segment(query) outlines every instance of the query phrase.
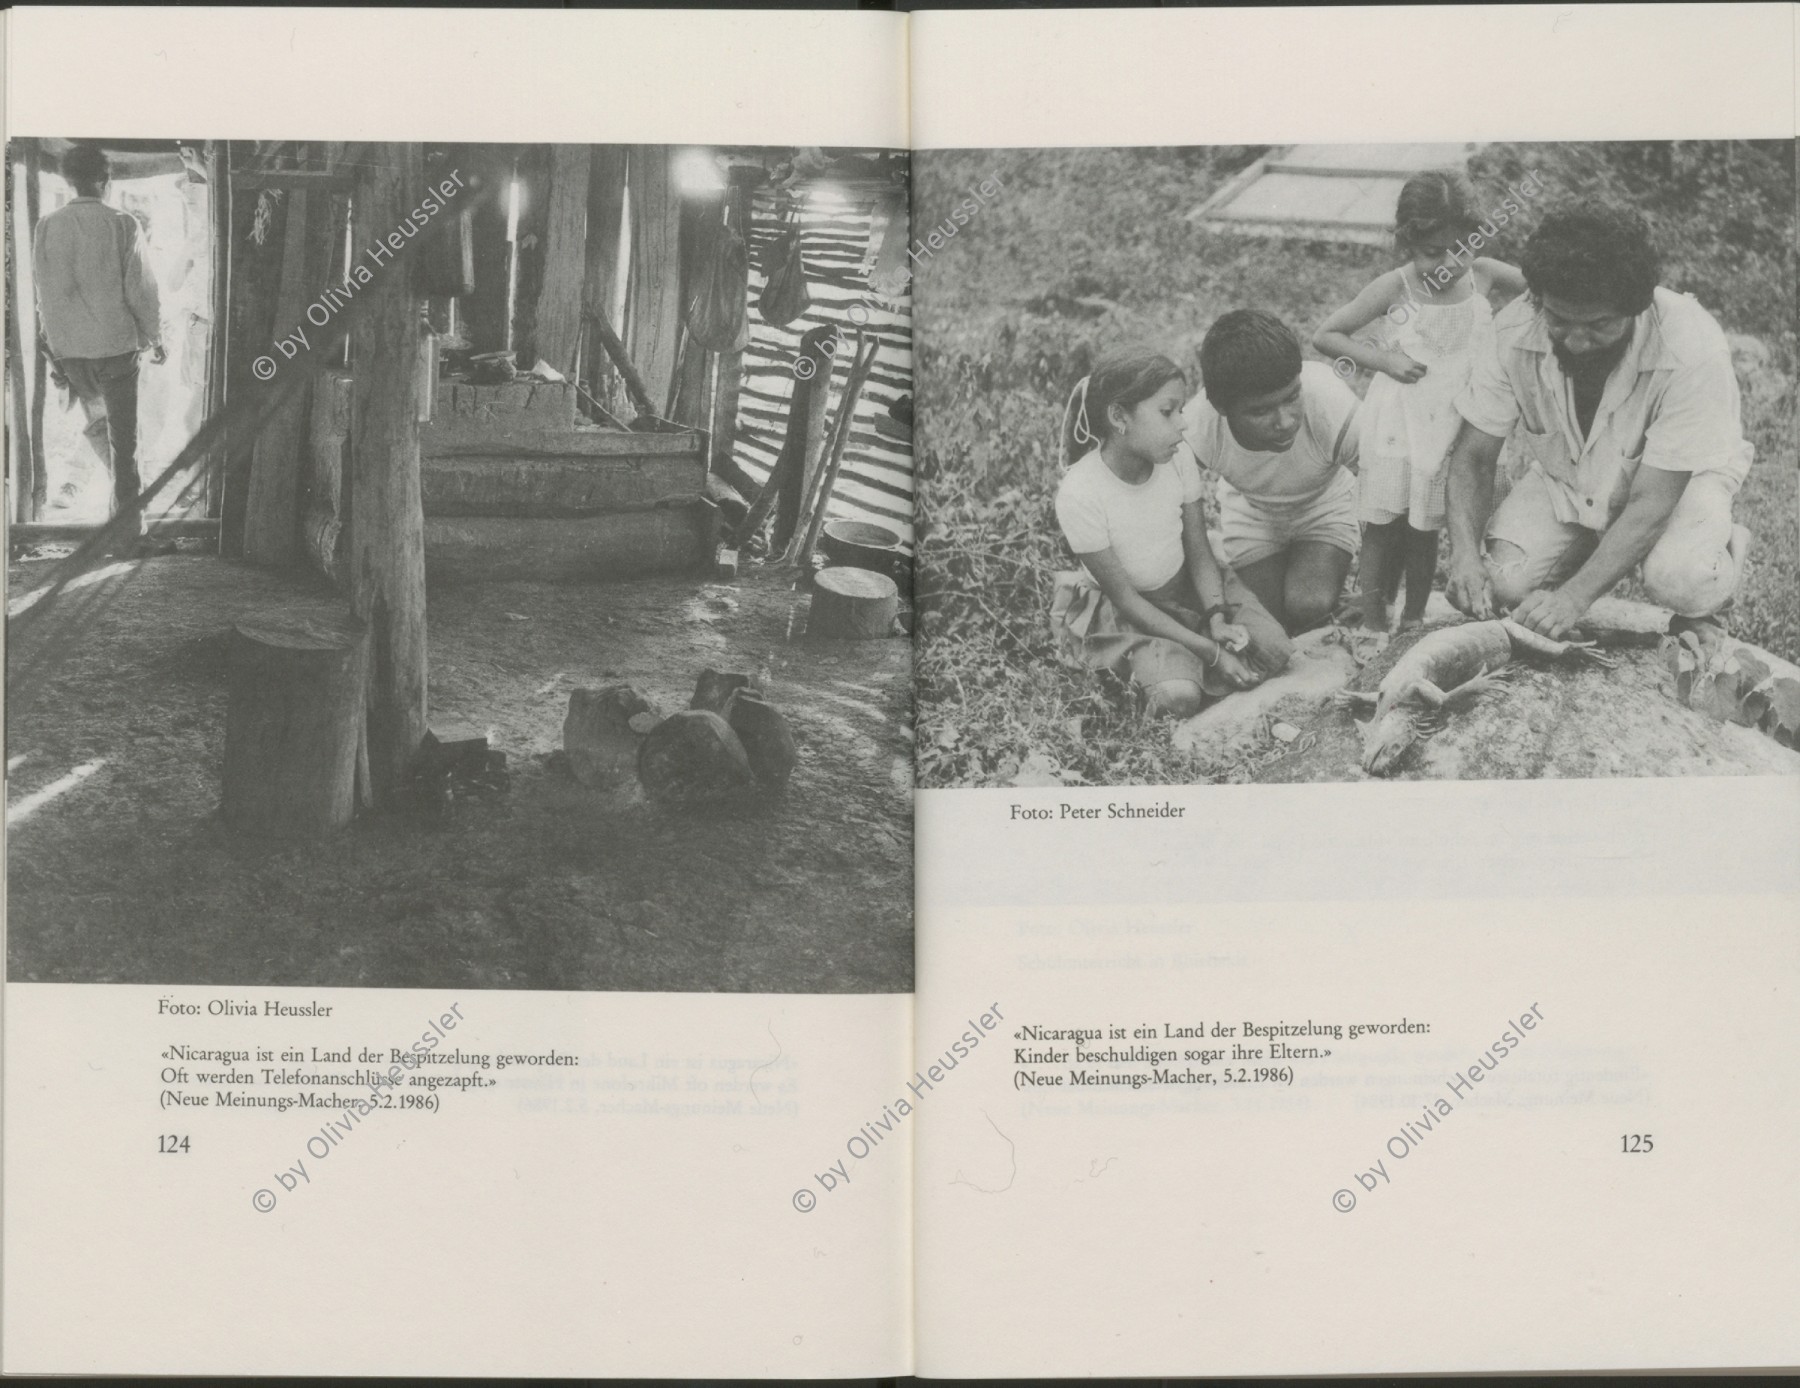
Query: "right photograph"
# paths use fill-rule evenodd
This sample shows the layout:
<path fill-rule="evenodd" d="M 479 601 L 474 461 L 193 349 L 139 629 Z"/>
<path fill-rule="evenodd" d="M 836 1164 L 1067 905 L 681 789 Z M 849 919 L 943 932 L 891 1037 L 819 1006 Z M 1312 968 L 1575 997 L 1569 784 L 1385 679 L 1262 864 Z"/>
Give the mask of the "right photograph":
<path fill-rule="evenodd" d="M 1248 146 L 915 151 L 911 288 L 920 329 L 915 360 L 917 785 L 931 788 L 1800 774 L 1800 448 L 1796 448 L 1796 146 L 1779 140 Z"/>

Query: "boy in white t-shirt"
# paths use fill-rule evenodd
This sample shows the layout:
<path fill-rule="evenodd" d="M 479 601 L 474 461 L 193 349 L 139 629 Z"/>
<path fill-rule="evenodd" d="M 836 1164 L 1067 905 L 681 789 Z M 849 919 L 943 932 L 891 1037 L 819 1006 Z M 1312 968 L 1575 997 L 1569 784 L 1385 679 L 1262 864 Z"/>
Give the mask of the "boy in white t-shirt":
<path fill-rule="evenodd" d="M 1206 333 L 1200 352 L 1204 389 L 1185 410 L 1186 439 L 1200 465 L 1217 473 L 1223 556 L 1287 632 L 1297 635 L 1327 621 L 1335 609 L 1359 541 L 1356 511 L 1357 397 L 1325 363 L 1302 362 L 1300 341 L 1279 319 L 1260 309 L 1240 309 L 1223 314 Z"/>
<path fill-rule="evenodd" d="M 1249 687 L 1285 666 L 1292 649 L 1283 630 L 1251 593 L 1214 555 L 1201 516 L 1201 475 L 1182 443 L 1181 408 L 1189 391 L 1182 371 L 1165 356 L 1117 351 L 1104 358 L 1073 392 L 1064 421 L 1064 457 L 1074 460 L 1057 488 L 1056 513 L 1064 535 L 1084 570 L 1059 576 L 1052 608 L 1052 628 L 1065 655 L 1088 668 L 1105 668 L 1145 688 L 1154 714 L 1184 718 L 1199 710 L 1207 697 Z"/>

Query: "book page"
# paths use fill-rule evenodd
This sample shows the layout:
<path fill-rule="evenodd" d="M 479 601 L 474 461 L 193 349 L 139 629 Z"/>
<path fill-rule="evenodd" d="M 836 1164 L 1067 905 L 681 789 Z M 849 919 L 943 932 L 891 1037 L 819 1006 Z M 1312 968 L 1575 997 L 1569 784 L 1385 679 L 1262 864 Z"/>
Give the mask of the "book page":
<path fill-rule="evenodd" d="M 133 10 L 38 10 L 8 17 L 9 289 L 15 296 L 11 405 L 2 1367 L 9 1373 L 837 1378 L 910 1372 L 910 1151 L 857 1136 L 909 1071 L 912 979 L 911 644 L 898 618 L 911 544 L 910 296 L 894 269 L 908 240 L 905 21 L 886 15 Z M 807 587 L 818 557 L 859 575 L 832 612 Z"/>
<path fill-rule="evenodd" d="M 919 1373 L 929 1376 L 1338 1374 L 1774 1367 L 1800 1361 L 1791 1162 L 1800 890 L 1796 535 L 1792 13 L 1772 7 L 1583 7 L 918 15 L 912 37 L 921 473 L 916 1253 Z M 1707 432 L 1678 441 L 1685 400 Z"/>

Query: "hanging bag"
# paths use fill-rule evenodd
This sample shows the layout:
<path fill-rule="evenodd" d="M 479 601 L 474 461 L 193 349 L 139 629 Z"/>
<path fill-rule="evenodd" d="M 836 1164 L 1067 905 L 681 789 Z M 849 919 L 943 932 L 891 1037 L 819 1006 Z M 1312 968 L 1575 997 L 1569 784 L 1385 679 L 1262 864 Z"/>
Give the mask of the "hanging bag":
<path fill-rule="evenodd" d="M 802 316 L 812 304 L 806 280 L 802 252 L 802 230 L 799 216 L 795 211 L 790 216 L 785 234 L 772 248 L 765 261 L 766 284 L 758 300 L 758 312 L 766 323 L 777 328 L 786 327 Z"/>
<path fill-rule="evenodd" d="M 747 297 L 748 285 L 748 253 L 742 237 L 735 228 L 724 227 L 715 236 L 713 252 L 700 276 L 687 311 L 687 323 L 693 340 L 708 350 L 721 353 L 742 350 L 749 338 Z"/>

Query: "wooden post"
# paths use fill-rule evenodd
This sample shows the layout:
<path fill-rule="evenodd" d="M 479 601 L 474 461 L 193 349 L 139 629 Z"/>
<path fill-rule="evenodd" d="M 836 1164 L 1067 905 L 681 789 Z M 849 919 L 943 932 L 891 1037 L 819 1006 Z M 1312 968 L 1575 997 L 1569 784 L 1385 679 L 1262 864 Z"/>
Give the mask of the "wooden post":
<path fill-rule="evenodd" d="M 508 188 L 517 146 L 467 145 L 457 154 L 475 198 L 471 212 L 472 256 L 474 267 L 474 290 L 464 301 L 470 351 L 478 355 L 503 350 L 508 332 L 507 308 L 508 245 L 506 235 Z"/>
<path fill-rule="evenodd" d="M 711 470 L 733 486 L 742 489 L 748 480 L 733 459 L 737 420 L 744 373 L 742 350 L 718 353 L 716 379 L 711 399 L 710 435 L 711 451 Z M 727 225 L 736 228 L 748 247 L 750 243 L 749 207 L 751 191 L 746 187 L 732 187 L 728 204 Z"/>
<path fill-rule="evenodd" d="M 532 144 L 522 148 L 517 173 L 522 195 L 514 252 L 517 264 L 512 325 L 519 370 L 529 370 L 542 354 L 538 346 L 537 310 L 546 267 L 548 214 L 551 191 L 551 159 L 548 145 Z"/>
<path fill-rule="evenodd" d="M 308 432 L 309 469 L 306 507 L 302 523 L 302 540 L 307 560 L 316 570 L 341 583 L 340 544 L 344 520 L 343 487 L 351 411 L 352 382 L 346 373 L 328 370 L 314 381 Z"/>
<path fill-rule="evenodd" d="M 8 220 L 5 239 L 6 307 L 6 366 L 10 413 L 8 421 L 10 475 L 12 480 L 12 520 L 27 521 L 34 469 L 30 443 L 30 424 L 23 359 L 21 323 L 25 314 L 35 323 L 34 306 L 23 303 L 19 294 L 18 255 L 30 253 L 29 246 L 21 248 L 13 232 L 17 224 L 15 162 L 8 156 L 5 171 L 5 214 Z"/>
<path fill-rule="evenodd" d="M 590 150 L 584 145 L 554 145 L 542 281 L 538 293 L 536 315 L 536 354 L 565 376 L 573 379 L 582 320 Z"/>
<path fill-rule="evenodd" d="M 352 463 L 348 579 L 353 610 L 369 622 L 371 646 L 367 736 L 370 783 L 377 805 L 391 803 L 401 790 L 427 725 L 426 598 L 425 594 L 418 403 L 422 302 L 413 294 L 405 267 L 391 268 L 366 289 L 353 333 Z M 372 171 L 359 185 L 354 201 L 357 264 L 370 264 L 370 252 L 419 204 L 423 193 L 423 154 L 419 143 L 383 143 L 369 146 Z"/>
<path fill-rule="evenodd" d="M 629 152 L 631 251 L 625 345 L 658 409 L 668 397 L 676 363 L 680 331 L 679 201 L 670 176 L 671 151 L 668 147 L 632 145 Z"/>
<path fill-rule="evenodd" d="M 288 567 L 298 559 L 301 518 L 300 486 L 310 387 L 302 385 L 269 419 L 253 444 L 244 533 L 244 557 L 254 563 Z M 298 342 L 296 335 L 323 331 L 305 321 L 304 313 L 310 299 L 322 288 L 331 259 L 329 193 L 294 190 L 289 193 L 272 342 L 267 352 L 279 371 L 309 373 L 323 362 Z M 273 342 L 285 340 L 296 355 L 289 357 Z"/>
<path fill-rule="evenodd" d="M 209 142 L 207 158 L 212 224 L 210 295 L 207 313 L 210 326 L 205 387 L 205 419 L 221 414 L 226 407 L 227 373 L 230 345 L 228 318 L 231 290 L 230 265 L 231 260 L 233 195 L 229 175 L 229 141 Z M 206 516 L 217 519 L 222 513 L 224 465 L 222 448 L 204 460 L 206 483 Z"/>
<path fill-rule="evenodd" d="M 48 385 L 48 351 L 34 307 L 32 318 L 33 372 L 29 433 L 28 437 L 31 466 L 31 481 L 26 519 L 35 521 L 42 517 L 47 505 L 47 484 L 44 430 Z M 25 244 L 34 247 L 37 229 L 40 218 L 42 157 L 37 142 L 33 141 L 28 147 L 26 162 L 26 192 L 27 226 Z"/>
<path fill-rule="evenodd" d="M 610 323 L 623 321 L 625 276 L 620 268 L 627 166 L 626 150 L 618 146 L 595 146 L 592 153 L 588 184 L 585 257 L 582 298 L 585 319 L 597 313 Z M 582 370 L 587 391 L 607 410 L 621 414 L 624 408 L 611 387 L 615 378 L 607 352 L 591 349 L 583 355 Z"/>
<path fill-rule="evenodd" d="M 231 295 L 228 316 L 230 347 L 226 386 L 227 400 L 238 404 L 265 387 L 253 372 L 256 359 L 271 353 L 280 260 L 289 199 L 285 194 L 270 216 L 264 241 L 260 245 L 251 238 L 260 194 L 245 187 L 233 200 L 233 228 L 229 246 Z M 226 434 L 220 505 L 220 555 L 227 557 L 245 556 L 245 530 L 255 439 L 252 410 L 245 410 Z M 255 163 L 259 147 L 253 142 L 234 142 L 232 156 Z"/>
<path fill-rule="evenodd" d="M 358 743 L 362 726 L 369 643 L 366 623 L 338 607 L 306 605 L 256 614 L 238 622 L 232 632 L 223 777 L 223 807 L 226 824 L 237 833 L 261 837 L 304 838 L 319 837 L 346 826 L 354 816 Z"/>

